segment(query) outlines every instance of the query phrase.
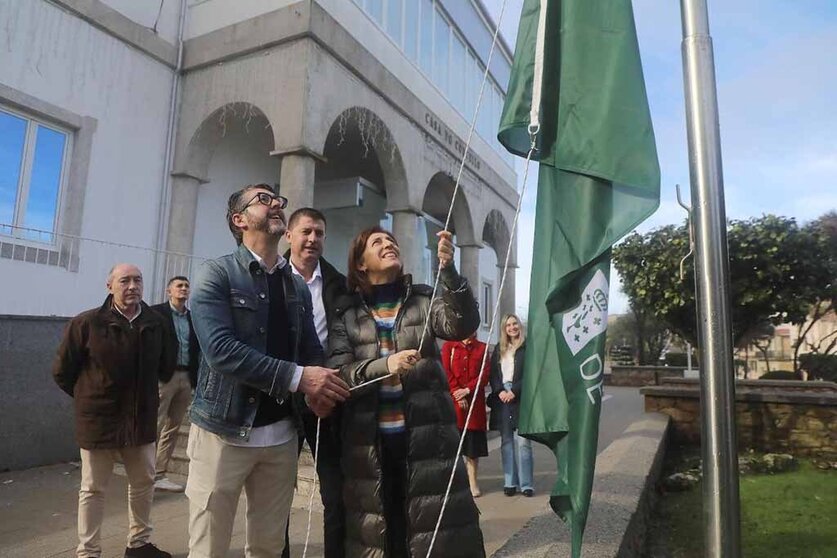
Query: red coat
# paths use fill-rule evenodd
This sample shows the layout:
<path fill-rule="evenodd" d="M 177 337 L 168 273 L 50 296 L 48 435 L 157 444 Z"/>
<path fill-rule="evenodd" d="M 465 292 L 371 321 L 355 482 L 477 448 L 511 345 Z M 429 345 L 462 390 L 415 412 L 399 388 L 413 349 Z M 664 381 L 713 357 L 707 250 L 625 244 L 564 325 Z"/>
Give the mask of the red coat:
<path fill-rule="evenodd" d="M 477 387 L 477 382 L 479 375 L 479 368 L 487 348 L 486 344 L 474 339 L 470 344 L 466 345 L 460 341 L 447 341 L 442 348 L 442 363 L 447 375 L 451 396 L 455 390 L 463 388 L 471 389 L 466 399 L 475 405 L 467 430 L 480 431 L 485 431 L 487 427 L 485 393 L 484 389 L 489 379 L 489 359 L 486 359 L 481 383 Z M 454 398 L 454 407 L 456 411 L 458 429 L 463 430 L 468 409 L 462 409 Z"/>

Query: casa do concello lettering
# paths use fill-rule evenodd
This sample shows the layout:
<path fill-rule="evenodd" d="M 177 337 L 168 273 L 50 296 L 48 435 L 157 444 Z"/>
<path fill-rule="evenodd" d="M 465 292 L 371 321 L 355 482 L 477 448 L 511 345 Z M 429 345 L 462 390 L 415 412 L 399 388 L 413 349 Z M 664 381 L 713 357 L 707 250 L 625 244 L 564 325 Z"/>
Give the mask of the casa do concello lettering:
<path fill-rule="evenodd" d="M 461 140 L 453 133 L 440 121 L 429 112 L 425 114 L 425 123 L 436 135 L 440 139 L 449 147 L 453 149 L 461 158 L 465 153 L 465 142 Z M 481 170 L 481 163 L 478 157 L 474 155 L 469 148 L 466 158 L 466 164 L 477 171 Z"/>

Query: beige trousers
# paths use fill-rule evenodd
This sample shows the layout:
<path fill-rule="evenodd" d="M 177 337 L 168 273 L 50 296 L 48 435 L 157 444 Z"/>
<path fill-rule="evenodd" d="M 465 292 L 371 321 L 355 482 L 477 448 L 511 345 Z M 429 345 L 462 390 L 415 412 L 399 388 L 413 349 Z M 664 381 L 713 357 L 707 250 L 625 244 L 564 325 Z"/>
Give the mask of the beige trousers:
<path fill-rule="evenodd" d="M 159 383 L 159 397 L 157 437 L 156 472 L 156 478 L 164 477 L 170 460 L 176 445 L 178 431 L 191 401 L 192 393 L 187 371 L 175 371 L 169 382 L 165 383 Z"/>
<path fill-rule="evenodd" d="M 186 493 L 190 503 L 189 536 L 189 558 L 223 558 L 227 556 L 239 497 L 243 487 L 246 497 L 246 533 L 245 556 L 249 558 L 280 557 L 284 548 L 286 526 L 292 502 L 297 472 L 297 437 L 282 445 L 261 448 L 233 446 L 225 443 L 219 436 L 193 425 L 190 430 L 187 452 L 190 462 Z"/>
<path fill-rule="evenodd" d="M 114 461 L 121 456 L 128 480 L 129 534 L 127 540 L 127 547 L 137 547 L 149 542 L 152 529 L 150 518 L 153 496 L 155 445 L 151 443 L 140 446 L 118 449 L 86 450 L 81 448 L 81 483 L 79 493 L 78 520 L 78 530 L 79 544 L 77 548 L 77 557 L 99 557 L 101 553 L 100 539 L 106 492 L 112 473 Z"/>

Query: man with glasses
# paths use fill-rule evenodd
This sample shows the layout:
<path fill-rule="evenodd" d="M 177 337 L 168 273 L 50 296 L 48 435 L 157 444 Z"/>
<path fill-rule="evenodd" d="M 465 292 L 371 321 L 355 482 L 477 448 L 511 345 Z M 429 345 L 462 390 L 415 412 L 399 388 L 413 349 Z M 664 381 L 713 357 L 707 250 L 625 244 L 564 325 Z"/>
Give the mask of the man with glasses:
<path fill-rule="evenodd" d="M 246 556 L 251 557 L 280 556 L 285 544 L 285 531 L 297 473 L 297 430 L 292 417 L 291 392 L 302 392 L 315 413 L 324 416 L 349 396 L 348 388 L 334 370 L 320 367 L 324 357 L 313 321 L 311 296 L 304 281 L 292 273 L 286 260 L 278 253 L 278 244 L 287 227 L 284 210 L 288 199 L 275 194 L 269 185 L 249 185 L 233 194 L 228 201 L 227 224 L 239 247 L 234 253 L 205 263 L 194 280 L 192 299 L 193 323 L 203 354 L 198 373 L 198 382 L 190 415 L 192 424 L 187 451 L 190 463 L 186 494 L 190 501 L 190 557 L 226 557 L 241 488 L 246 491 Z"/>

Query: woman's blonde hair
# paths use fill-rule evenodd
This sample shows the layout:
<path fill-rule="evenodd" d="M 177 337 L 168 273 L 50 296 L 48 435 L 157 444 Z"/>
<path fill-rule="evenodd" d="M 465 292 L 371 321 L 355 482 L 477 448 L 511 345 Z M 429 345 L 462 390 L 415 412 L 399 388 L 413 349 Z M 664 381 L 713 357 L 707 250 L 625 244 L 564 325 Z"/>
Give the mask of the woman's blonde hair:
<path fill-rule="evenodd" d="M 521 320 L 516 314 L 511 313 L 503 315 L 501 322 L 501 329 L 499 333 L 499 338 L 500 354 L 504 356 L 510 348 L 516 349 L 522 345 L 525 340 L 526 335 L 524 326 Z M 518 343 L 513 345 L 509 337 L 506 332 L 506 327 L 507 321 L 513 317 L 518 323 L 520 331 Z"/>

